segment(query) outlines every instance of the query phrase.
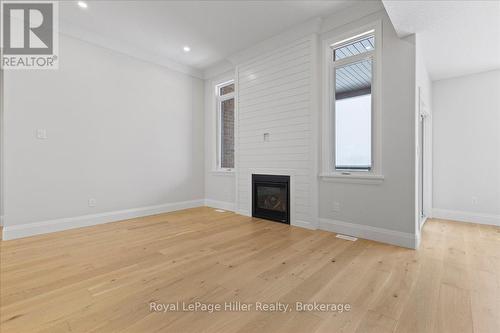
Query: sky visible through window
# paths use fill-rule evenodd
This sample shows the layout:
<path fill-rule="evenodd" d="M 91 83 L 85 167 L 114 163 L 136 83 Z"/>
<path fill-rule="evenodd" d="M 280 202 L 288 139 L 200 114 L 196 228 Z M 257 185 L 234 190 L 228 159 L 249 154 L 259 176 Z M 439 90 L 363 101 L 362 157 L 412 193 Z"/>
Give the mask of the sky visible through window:
<path fill-rule="evenodd" d="M 371 94 L 364 95 L 338 100 L 336 102 L 335 121 L 336 141 L 335 153 L 336 169 L 347 169 L 352 168 L 369 169 L 371 166 Z"/>

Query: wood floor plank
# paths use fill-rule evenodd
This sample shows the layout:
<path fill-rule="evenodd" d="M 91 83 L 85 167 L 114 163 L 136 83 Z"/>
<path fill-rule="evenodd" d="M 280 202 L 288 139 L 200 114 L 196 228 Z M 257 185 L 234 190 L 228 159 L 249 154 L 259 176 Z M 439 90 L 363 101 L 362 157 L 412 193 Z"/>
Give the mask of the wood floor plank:
<path fill-rule="evenodd" d="M 438 311 L 438 317 L 436 325 L 435 332 L 453 332 L 460 333 L 473 332 L 470 292 L 466 290 L 444 283 L 442 283 L 439 290 Z"/>
<path fill-rule="evenodd" d="M 339 239 L 333 233 L 308 230 L 203 207 L 10 241 L 0 241 L 0 332 L 218 332 L 413 332 L 417 333 L 500 332 L 500 228 L 440 220 L 430 220 L 424 225 L 421 248 L 415 251 L 360 239 L 355 242 Z M 188 304 L 225 304 L 239 302 L 255 306 L 255 302 L 288 304 L 290 311 L 229 311 L 201 312 L 183 311 L 155 312 L 150 309 L 151 302 L 167 303 L 179 301 Z M 321 311 L 295 311 L 296 301 L 310 303 L 347 304 L 352 308 L 343 312 Z"/>

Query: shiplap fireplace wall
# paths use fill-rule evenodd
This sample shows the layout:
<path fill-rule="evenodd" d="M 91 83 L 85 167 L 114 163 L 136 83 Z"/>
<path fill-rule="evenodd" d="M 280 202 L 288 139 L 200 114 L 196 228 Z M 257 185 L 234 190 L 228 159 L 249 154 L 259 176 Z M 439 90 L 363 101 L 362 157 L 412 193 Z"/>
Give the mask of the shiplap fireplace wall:
<path fill-rule="evenodd" d="M 314 81 L 315 76 L 314 59 L 316 52 L 316 36 L 312 35 L 251 59 L 238 65 L 236 70 L 237 94 L 237 106 L 236 175 L 236 207 L 238 212 L 245 215 L 251 215 L 251 175 L 256 173 L 265 174 L 290 175 L 291 224 L 312 228 L 316 226 L 317 207 L 315 208 L 317 187 L 314 137 L 317 133 L 313 130 L 315 103 Z"/>

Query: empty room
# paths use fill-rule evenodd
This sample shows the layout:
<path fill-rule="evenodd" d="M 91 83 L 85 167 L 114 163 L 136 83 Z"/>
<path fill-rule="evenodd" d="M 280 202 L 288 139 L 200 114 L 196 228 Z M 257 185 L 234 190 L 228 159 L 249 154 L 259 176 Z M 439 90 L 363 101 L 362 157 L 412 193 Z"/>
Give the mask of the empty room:
<path fill-rule="evenodd" d="M 176 1 L 160 0 L 1 1 L 0 151 L 0 333 L 119 332 L 307 333 L 311 332 L 500 333 L 500 0 L 472 1 L 430 0 L 298 1 Z"/>

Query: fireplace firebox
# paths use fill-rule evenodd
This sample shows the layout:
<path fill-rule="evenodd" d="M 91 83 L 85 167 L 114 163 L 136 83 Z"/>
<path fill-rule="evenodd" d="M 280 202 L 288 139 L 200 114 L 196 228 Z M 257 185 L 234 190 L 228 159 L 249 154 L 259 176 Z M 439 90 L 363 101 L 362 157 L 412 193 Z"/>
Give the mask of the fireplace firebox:
<path fill-rule="evenodd" d="M 282 175 L 272 175 L 252 174 L 252 216 L 288 224 L 290 224 L 290 177 Z"/>

